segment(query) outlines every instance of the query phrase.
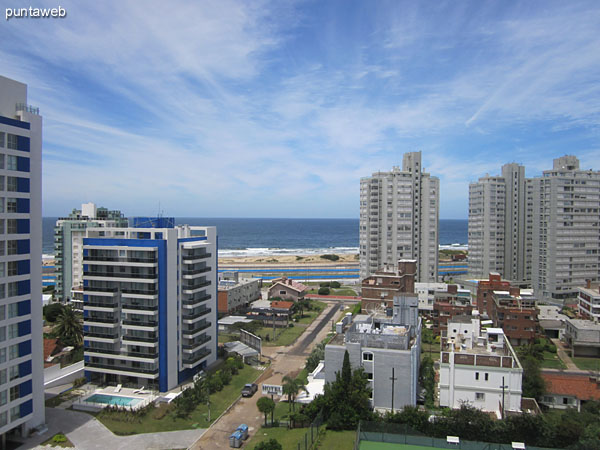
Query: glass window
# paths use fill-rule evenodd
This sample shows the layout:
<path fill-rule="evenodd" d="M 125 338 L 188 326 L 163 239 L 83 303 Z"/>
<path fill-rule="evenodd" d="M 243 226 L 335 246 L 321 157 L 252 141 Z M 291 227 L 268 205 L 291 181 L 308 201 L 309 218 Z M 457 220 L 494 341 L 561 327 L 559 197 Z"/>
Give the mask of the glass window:
<path fill-rule="evenodd" d="M 13 318 L 18 316 L 18 303 L 10 303 L 8 306 L 8 319 Z M 9 293 L 10 291 L 10 285 L 17 285 L 16 281 L 15 283 L 9 283 Z"/>
<path fill-rule="evenodd" d="M 5 219 L 0 219 L 0 234 L 4 234 L 5 230 Z"/>
<path fill-rule="evenodd" d="M 17 211 L 17 199 L 15 198 L 7 198 L 6 201 L 6 212 L 9 213 L 16 213 Z"/>
<path fill-rule="evenodd" d="M 9 368 L 9 381 L 19 378 L 19 370 L 18 365 L 14 365 Z"/>
<path fill-rule="evenodd" d="M 15 240 L 10 240 L 12 241 L 7 241 L 7 255 L 16 255 L 17 253 L 17 241 Z"/>
<path fill-rule="evenodd" d="M 17 177 L 8 176 L 6 180 L 6 190 L 10 192 L 17 192 L 17 188 L 18 184 L 17 183 Z"/>
<path fill-rule="evenodd" d="M 17 157 L 13 155 L 6 155 L 6 169 L 8 170 L 12 170 L 16 171 L 17 169 Z"/>
<path fill-rule="evenodd" d="M 18 136 L 13 134 L 7 133 L 7 143 L 6 147 L 9 149 L 17 150 L 18 148 Z"/>
<path fill-rule="evenodd" d="M 373 359 L 373 354 L 371 353 L 366 352 L 364 353 L 363 354 L 363 360 L 368 361 L 372 361 Z"/>
<path fill-rule="evenodd" d="M 0 256 L 4 256 L 5 254 L 5 241 L 0 241 Z"/>
<path fill-rule="evenodd" d="M 8 262 L 7 263 L 7 276 L 16 276 L 18 273 L 18 262 L 16 261 L 10 261 Z"/>
<path fill-rule="evenodd" d="M 1 369 L 0 372 L 0 385 L 5 384 L 7 381 L 7 370 L 5 369 Z"/>
<path fill-rule="evenodd" d="M 18 324 L 16 323 L 12 324 L 10 324 L 8 328 L 8 338 L 11 339 L 18 337 Z"/>
<path fill-rule="evenodd" d="M 6 362 L 6 348 L 0 348 L 0 363 L 2 363 Z"/>
<path fill-rule="evenodd" d="M 7 417 L 8 413 L 9 412 L 5 411 L 1 413 L 0 414 L 0 426 L 3 426 L 7 424 L 8 422 Z"/>
<path fill-rule="evenodd" d="M 14 344 L 14 345 L 9 346 L 9 360 L 13 360 L 19 357 L 19 346 L 18 344 Z"/>
<path fill-rule="evenodd" d="M 5 147 L 5 134 L 4 132 L 0 132 L 0 147 Z"/>
<path fill-rule="evenodd" d="M 8 283 L 8 297 L 13 297 L 18 295 L 18 283 L 16 282 L 10 282 L 12 283 Z M 16 303 L 12 303 L 14 304 L 9 304 L 9 318 L 16 317 L 17 315 L 18 314 L 10 315 L 12 314 L 16 311 L 17 311 Z"/>
<path fill-rule="evenodd" d="M 5 390 L 1 391 L 0 392 L 0 406 L 2 406 L 6 404 L 7 402 L 7 391 Z"/>
<path fill-rule="evenodd" d="M 4 213 L 4 210 L 5 200 L 2 196 L 0 199 L 0 213 Z"/>
<path fill-rule="evenodd" d="M 5 156 L 4 154 L 0 154 L 0 169 L 4 169 L 5 167 Z"/>
<path fill-rule="evenodd" d="M 0 265 L 0 277 L 5 277 L 5 264 L 7 263 L 1 262 Z"/>
<path fill-rule="evenodd" d="M 6 222 L 7 228 L 6 232 L 9 234 L 16 234 L 18 230 L 17 229 L 17 219 L 7 219 Z M 2 232 L 4 231 L 3 229 Z"/>
<path fill-rule="evenodd" d="M 4 179 L 5 181 L 5 177 L 2 174 L 0 177 L 0 191 L 4 191 L 5 186 Z"/>
<path fill-rule="evenodd" d="M 3 320 L 5 320 L 6 316 L 6 309 L 5 305 L 0 305 L 0 321 Z M 4 294 L 4 284 L 0 285 L 2 288 L 1 290 Z M 2 296 L 1 295 L 0 298 L 4 298 L 3 294 Z"/>
<path fill-rule="evenodd" d="M 10 415 L 11 421 L 14 421 L 20 418 L 20 405 L 18 405 L 10 409 Z"/>
<path fill-rule="evenodd" d="M 6 326 L 2 326 L 1 328 L 0 326 L 0 342 L 2 342 L 6 340 Z"/>

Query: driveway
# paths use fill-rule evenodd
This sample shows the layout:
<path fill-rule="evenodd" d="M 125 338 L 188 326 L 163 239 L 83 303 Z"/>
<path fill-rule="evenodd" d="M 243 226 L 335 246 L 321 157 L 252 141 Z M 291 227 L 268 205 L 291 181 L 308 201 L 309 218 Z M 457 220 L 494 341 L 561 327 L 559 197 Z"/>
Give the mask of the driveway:
<path fill-rule="evenodd" d="M 92 416 L 82 412 L 53 408 L 46 408 L 46 423 L 49 430 L 42 436 L 35 436 L 26 440 L 24 445 L 18 449 L 40 449 L 49 448 L 40 444 L 59 432 L 65 433 L 77 450 L 100 450 L 163 449 L 186 448 L 193 444 L 206 430 L 202 429 L 142 434 L 130 436 L 116 436 L 101 423 Z"/>

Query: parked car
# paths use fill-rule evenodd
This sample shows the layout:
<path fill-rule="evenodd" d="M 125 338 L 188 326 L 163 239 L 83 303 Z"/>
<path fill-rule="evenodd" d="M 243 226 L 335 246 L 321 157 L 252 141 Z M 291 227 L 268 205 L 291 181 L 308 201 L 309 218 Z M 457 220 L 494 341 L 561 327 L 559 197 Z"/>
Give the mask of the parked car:
<path fill-rule="evenodd" d="M 247 384 L 243 387 L 242 392 L 242 396 L 245 397 L 252 397 L 254 394 L 258 389 L 258 385 L 254 383 L 250 384 Z"/>

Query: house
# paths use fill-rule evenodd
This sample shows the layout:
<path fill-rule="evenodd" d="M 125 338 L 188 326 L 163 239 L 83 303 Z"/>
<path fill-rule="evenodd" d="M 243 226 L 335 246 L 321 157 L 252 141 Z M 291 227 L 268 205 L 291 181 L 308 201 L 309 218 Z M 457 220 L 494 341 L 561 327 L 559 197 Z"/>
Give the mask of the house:
<path fill-rule="evenodd" d="M 361 293 L 362 297 L 361 306 L 361 311 L 366 314 L 381 313 L 385 312 L 386 308 L 393 308 L 393 298 L 399 295 L 414 294 L 415 290 L 415 278 L 417 270 L 417 264 L 416 260 L 399 260 L 396 268 L 385 266 L 377 271 L 372 275 L 363 279 Z"/>
<path fill-rule="evenodd" d="M 243 309 L 248 307 L 250 303 L 261 298 L 261 294 L 262 280 L 255 278 L 241 278 L 238 272 L 225 272 L 219 275 L 218 290 L 218 314 L 232 314 Z"/>
<path fill-rule="evenodd" d="M 567 318 L 564 338 L 571 350 L 571 357 L 583 356 L 588 357 L 600 357 L 600 324 L 587 320 Z"/>
<path fill-rule="evenodd" d="M 519 412 L 521 407 L 523 369 L 510 343 L 501 328 L 481 328 L 479 318 L 474 316 L 453 317 L 448 323 L 447 331 L 442 334 L 439 380 L 439 392 L 440 406 L 459 408 L 466 403 L 484 411 L 493 412 L 500 419 L 506 412 Z"/>
<path fill-rule="evenodd" d="M 287 327 L 293 313 L 294 302 L 280 301 L 259 300 L 252 303 L 246 317 L 253 320 L 260 320 L 266 325 L 272 325 L 275 319 L 275 326 L 285 326 Z"/>
<path fill-rule="evenodd" d="M 600 291 L 599 284 L 597 283 L 592 284 L 591 280 L 587 279 L 586 287 L 581 287 L 577 288 L 578 292 L 578 303 L 577 308 L 581 316 L 585 319 L 591 320 L 595 322 L 600 322 Z"/>
<path fill-rule="evenodd" d="M 471 298 L 469 290 L 459 289 L 457 285 L 446 285 L 446 291 L 441 290 L 434 293 L 434 297 L 433 310 L 431 316 L 433 320 L 433 331 L 436 336 L 440 336 L 442 331 L 447 330 L 447 322 L 453 318 L 458 316 L 471 315 L 474 309 L 471 303 Z"/>
<path fill-rule="evenodd" d="M 287 278 L 287 276 L 272 280 L 272 284 L 268 291 L 268 298 L 279 298 L 296 302 L 304 298 L 305 295 L 309 288 L 303 284 Z"/>
<path fill-rule="evenodd" d="M 576 408 L 579 412 L 581 409 L 581 405 L 587 401 L 600 401 L 600 379 L 597 374 L 594 377 L 586 373 L 561 371 L 542 371 L 541 374 L 545 382 L 546 392 L 540 403 L 548 407 L 559 409 Z"/>
<path fill-rule="evenodd" d="M 564 334 L 566 321 L 569 317 L 559 312 L 562 310 L 558 306 L 552 305 L 537 305 L 539 325 L 542 332 L 549 338 L 562 338 Z"/>
<path fill-rule="evenodd" d="M 340 328 L 334 338 L 325 346 L 325 382 L 334 382 L 337 374 L 342 368 L 345 352 L 348 351 L 352 370 L 363 368 L 369 380 L 371 391 L 371 404 L 376 410 L 383 411 L 396 410 L 408 405 L 415 405 L 417 400 L 419 367 L 420 363 L 421 320 L 418 315 L 418 297 L 406 295 L 393 297 L 393 307 L 389 315 L 374 314 L 355 318 L 354 322 L 349 323 L 344 331 Z"/>

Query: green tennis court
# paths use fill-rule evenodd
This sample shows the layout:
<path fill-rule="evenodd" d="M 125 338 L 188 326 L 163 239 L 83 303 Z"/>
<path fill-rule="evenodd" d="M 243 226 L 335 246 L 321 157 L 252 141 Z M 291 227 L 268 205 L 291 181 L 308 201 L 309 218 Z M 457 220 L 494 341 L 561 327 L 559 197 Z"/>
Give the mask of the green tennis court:
<path fill-rule="evenodd" d="M 367 441 L 361 441 L 359 449 L 362 450 L 419 450 L 436 449 L 435 447 L 415 445 L 390 443 Z"/>

